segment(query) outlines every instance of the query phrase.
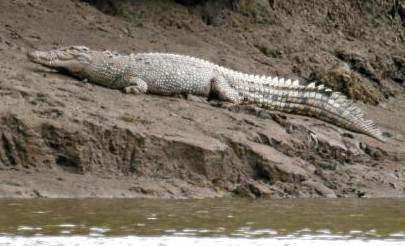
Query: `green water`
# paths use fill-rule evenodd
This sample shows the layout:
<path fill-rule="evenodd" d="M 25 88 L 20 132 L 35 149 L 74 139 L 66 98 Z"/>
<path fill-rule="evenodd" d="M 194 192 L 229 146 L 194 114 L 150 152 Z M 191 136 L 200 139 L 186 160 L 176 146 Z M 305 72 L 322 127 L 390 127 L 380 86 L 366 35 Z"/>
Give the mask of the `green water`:
<path fill-rule="evenodd" d="M 209 237 L 261 238 L 287 236 L 297 237 L 301 235 L 336 235 L 356 238 L 405 239 L 405 200 L 398 199 L 314 200 L 251 200 L 229 199 L 187 200 L 153 200 L 97 199 L 73 200 L 56 200 L 37 199 L 33 200 L 0 200 L 0 236 L 28 236 L 89 235 L 109 237 L 122 236 L 176 236 Z"/>

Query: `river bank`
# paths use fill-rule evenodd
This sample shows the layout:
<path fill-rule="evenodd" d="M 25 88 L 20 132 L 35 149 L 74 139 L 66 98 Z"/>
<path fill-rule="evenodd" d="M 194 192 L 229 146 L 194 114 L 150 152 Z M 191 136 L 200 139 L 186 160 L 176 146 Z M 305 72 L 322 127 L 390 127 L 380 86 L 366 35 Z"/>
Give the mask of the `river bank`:
<path fill-rule="evenodd" d="M 111 1 L 88 1 L 95 5 L 80 1 L 0 1 L 0 101 L 0 197 L 51 197 L 56 198 L 103 197 L 194 198 L 233 196 L 284 198 L 297 197 L 403 197 L 405 193 L 405 97 L 405 31 L 398 13 L 390 17 L 390 1 L 372 1 L 359 6 L 356 1 L 315 1 L 304 3 L 292 0 L 270 4 L 266 1 L 241 1 L 235 6 L 215 6 L 208 4 L 186 6 L 169 1 L 135 1 L 131 4 L 123 0 L 111 5 Z M 125 53 L 156 51 L 193 55 L 243 72 L 283 76 L 308 81 L 320 81 L 354 99 L 367 115 L 382 128 L 388 142 L 384 143 L 312 118 L 263 110 L 248 106 L 233 106 L 197 98 L 174 98 L 146 95 L 133 96 L 80 81 L 30 63 L 25 55 L 28 50 L 53 48 L 68 45 L 85 45 L 95 49 L 109 49 Z M 310 139 L 314 132 L 318 138 L 316 143 Z"/>

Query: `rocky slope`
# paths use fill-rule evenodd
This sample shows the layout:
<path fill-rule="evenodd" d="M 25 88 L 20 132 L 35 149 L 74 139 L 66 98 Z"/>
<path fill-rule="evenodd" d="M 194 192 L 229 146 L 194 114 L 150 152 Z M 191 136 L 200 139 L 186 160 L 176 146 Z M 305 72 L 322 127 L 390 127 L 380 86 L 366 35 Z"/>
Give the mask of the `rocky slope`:
<path fill-rule="evenodd" d="M 403 87 L 405 82 L 405 30 L 403 26 L 403 5 L 392 6 L 392 1 L 306 1 L 225 1 L 219 5 L 214 1 L 194 1 L 186 5 L 169 1 L 101 1 L 15 0 L 0 2 L 0 197 L 141 197 L 196 198 L 235 195 L 254 197 L 389 197 L 405 195 L 405 96 Z M 354 99 L 383 130 L 388 142 L 383 143 L 311 118 L 263 110 L 249 106 L 234 106 L 198 98 L 173 98 L 148 95 L 135 96 L 85 83 L 28 62 L 25 56 L 26 50 L 51 48 L 74 44 L 86 45 L 95 49 L 111 49 L 126 53 L 142 51 L 163 51 L 194 55 L 244 72 L 277 75 L 309 81 L 320 81 Z"/>

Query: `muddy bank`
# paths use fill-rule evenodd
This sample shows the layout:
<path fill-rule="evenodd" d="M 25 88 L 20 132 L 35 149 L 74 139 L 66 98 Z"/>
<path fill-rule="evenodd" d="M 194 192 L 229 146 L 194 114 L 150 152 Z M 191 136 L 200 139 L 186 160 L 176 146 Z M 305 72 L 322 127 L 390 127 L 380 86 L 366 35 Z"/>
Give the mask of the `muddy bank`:
<path fill-rule="evenodd" d="M 168 1 L 81 1 L 32 0 L 0 2 L 0 101 L 0 197 L 139 197 L 196 198 L 234 195 L 253 197 L 382 197 L 405 196 L 405 92 L 405 33 L 400 13 L 401 4 L 392 15 L 391 1 L 372 1 L 359 5 L 357 1 L 314 1 L 307 3 L 296 1 L 229 1 L 237 3 L 214 6 L 210 2 L 186 5 Z M 50 48 L 73 44 L 86 45 L 95 49 L 110 49 L 122 52 L 168 51 L 197 56 L 244 72 L 284 76 L 305 81 L 319 81 L 353 98 L 382 129 L 388 141 L 383 143 L 315 119 L 259 109 L 251 106 L 234 106 L 198 98 L 173 98 L 148 95 L 134 96 L 82 82 L 28 62 L 25 56 L 26 50 Z"/>

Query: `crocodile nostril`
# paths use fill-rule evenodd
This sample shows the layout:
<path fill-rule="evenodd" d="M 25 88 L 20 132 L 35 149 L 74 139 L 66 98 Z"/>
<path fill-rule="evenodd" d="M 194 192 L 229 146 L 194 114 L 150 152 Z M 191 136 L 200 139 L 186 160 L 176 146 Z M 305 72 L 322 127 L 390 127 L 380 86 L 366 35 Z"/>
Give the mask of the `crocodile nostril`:
<path fill-rule="evenodd" d="M 27 57 L 31 60 L 35 60 L 37 57 L 37 55 L 35 51 L 30 51 L 32 52 L 27 52 Z"/>

